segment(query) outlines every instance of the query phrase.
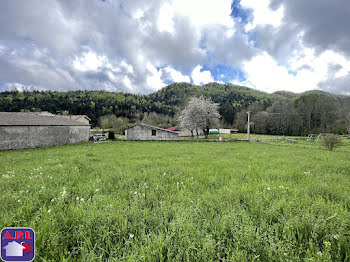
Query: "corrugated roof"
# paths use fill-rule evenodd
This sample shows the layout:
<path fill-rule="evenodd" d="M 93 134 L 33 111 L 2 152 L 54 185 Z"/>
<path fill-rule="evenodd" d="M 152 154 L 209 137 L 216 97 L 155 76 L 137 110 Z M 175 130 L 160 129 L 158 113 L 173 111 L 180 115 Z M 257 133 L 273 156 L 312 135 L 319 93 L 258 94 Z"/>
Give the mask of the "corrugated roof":
<path fill-rule="evenodd" d="M 22 112 L 0 112 L 0 126 L 86 126 L 90 125 L 78 121 L 56 115 L 30 113 Z"/>
<path fill-rule="evenodd" d="M 167 128 L 167 130 L 172 131 L 176 131 L 180 130 L 180 127 L 178 126 L 172 126 L 174 127 Z"/>
<path fill-rule="evenodd" d="M 160 130 L 172 133 L 179 134 L 176 132 L 172 131 L 158 127 L 153 126 L 141 123 L 139 124 L 138 124 L 130 128 L 129 129 L 133 128 L 139 125 L 144 126 L 149 128 L 154 129 Z"/>

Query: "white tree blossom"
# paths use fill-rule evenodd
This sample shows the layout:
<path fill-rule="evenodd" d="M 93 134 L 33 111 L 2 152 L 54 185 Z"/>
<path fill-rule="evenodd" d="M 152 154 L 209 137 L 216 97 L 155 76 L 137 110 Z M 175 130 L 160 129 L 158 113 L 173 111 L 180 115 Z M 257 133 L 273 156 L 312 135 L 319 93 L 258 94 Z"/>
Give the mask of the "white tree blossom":
<path fill-rule="evenodd" d="M 198 130 L 202 129 L 206 137 L 208 137 L 209 129 L 218 125 L 220 116 L 219 111 L 218 113 L 219 104 L 215 103 L 210 99 L 207 99 L 202 97 L 198 98 L 194 97 L 190 99 L 188 104 L 179 117 L 180 127 L 190 130 L 193 138 L 193 131 L 196 130 L 197 132 L 197 138 L 198 136 Z"/>

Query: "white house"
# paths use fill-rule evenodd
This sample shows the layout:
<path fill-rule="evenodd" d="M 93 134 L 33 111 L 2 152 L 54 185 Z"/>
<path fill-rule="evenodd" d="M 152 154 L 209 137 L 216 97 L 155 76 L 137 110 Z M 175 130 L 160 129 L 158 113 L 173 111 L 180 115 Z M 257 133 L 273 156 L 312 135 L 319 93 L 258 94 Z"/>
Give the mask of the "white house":
<path fill-rule="evenodd" d="M 10 242 L 5 246 L 2 248 L 6 250 L 6 256 L 23 256 L 23 250 L 26 248 L 17 242 L 15 241 L 11 241 L 13 242 Z"/>

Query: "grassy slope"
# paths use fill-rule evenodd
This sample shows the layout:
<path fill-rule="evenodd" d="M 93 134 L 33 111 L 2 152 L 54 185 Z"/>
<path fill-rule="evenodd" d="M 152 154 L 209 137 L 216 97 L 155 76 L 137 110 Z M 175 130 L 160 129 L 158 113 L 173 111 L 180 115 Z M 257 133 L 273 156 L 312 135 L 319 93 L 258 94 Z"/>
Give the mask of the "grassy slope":
<path fill-rule="evenodd" d="M 239 142 L 235 143 L 153 142 L 109 142 L 98 144 L 88 143 L 38 149 L 0 152 L 0 227 L 29 226 L 36 231 L 37 257 L 39 261 L 78 260 L 86 261 L 107 258 L 154 261 L 168 259 L 176 260 L 205 261 L 223 258 L 235 261 L 281 261 L 308 258 L 312 261 L 335 261 L 350 260 L 350 181 L 349 146 L 329 152 L 315 146 L 293 145 L 275 145 Z"/>

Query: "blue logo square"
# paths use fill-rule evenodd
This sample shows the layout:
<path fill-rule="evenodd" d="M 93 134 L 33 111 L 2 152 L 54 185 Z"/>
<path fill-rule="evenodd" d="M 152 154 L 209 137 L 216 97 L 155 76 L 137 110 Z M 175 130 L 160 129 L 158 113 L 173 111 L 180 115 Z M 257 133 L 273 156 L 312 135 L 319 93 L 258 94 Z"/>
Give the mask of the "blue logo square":
<path fill-rule="evenodd" d="M 35 233 L 33 229 L 29 228 L 4 228 L 1 232 L 1 259 L 6 262 L 9 261 L 32 261 L 35 256 Z"/>

